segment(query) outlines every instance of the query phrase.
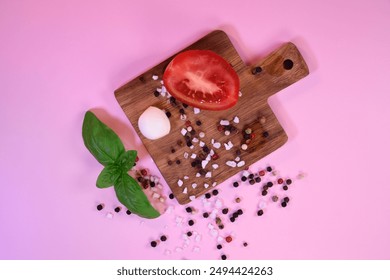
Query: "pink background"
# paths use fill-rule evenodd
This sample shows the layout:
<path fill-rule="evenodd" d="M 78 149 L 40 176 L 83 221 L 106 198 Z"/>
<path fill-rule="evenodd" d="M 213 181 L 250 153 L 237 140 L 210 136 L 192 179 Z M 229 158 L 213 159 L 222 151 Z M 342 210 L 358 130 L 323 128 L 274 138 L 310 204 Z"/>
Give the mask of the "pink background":
<path fill-rule="evenodd" d="M 0 153 L 0 259 L 218 259 L 222 251 L 231 259 L 390 259 L 390 190 L 389 186 L 390 84 L 388 80 L 390 65 L 390 2 L 385 0 L 367 1 L 326 1 L 322 3 L 308 0 L 288 1 L 72 1 L 22 1 L 0 0 Z M 81 126 L 85 110 L 99 107 L 98 116 L 120 135 L 128 149 L 138 149 L 141 159 L 139 166 L 149 167 L 154 174 L 159 173 L 114 97 L 113 90 L 214 29 L 225 30 L 245 62 L 253 63 L 286 41 L 293 41 L 302 53 L 311 71 L 309 76 L 270 99 L 270 104 L 289 136 L 288 143 L 253 166 L 253 171 L 271 164 L 285 176 L 295 177 L 300 171 L 308 175 L 295 183 L 288 192 L 291 201 L 285 209 L 269 201 L 264 217 L 255 216 L 261 196 L 252 187 L 231 188 L 232 179 L 220 186 L 220 198 L 226 206 L 234 207 L 233 198 L 239 193 L 245 213 L 235 224 L 227 223 L 220 236 L 232 234 L 235 240 L 219 251 L 215 248 L 216 242 L 209 232 L 206 221 L 197 214 L 195 230 L 203 236 L 199 244 L 192 240 L 185 249 L 181 235 L 188 230 L 188 226 L 177 227 L 174 220 L 178 216 L 188 219 L 184 209 L 173 200 L 168 203 L 175 209 L 155 220 L 143 220 L 134 215 L 128 216 L 123 211 L 109 220 L 105 215 L 118 205 L 112 189 L 100 190 L 94 186 L 101 167 L 84 147 L 81 136 Z M 155 248 L 149 246 L 150 241 L 159 237 L 163 233 L 168 235 L 168 241 Z M 102 201 L 106 206 L 102 212 L 96 211 L 95 206 Z M 199 200 L 191 205 L 200 209 L 203 203 Z M 242 241 L 248 242 L 250 246 L 243 248 Z M 184 248 L 182 252 L 176 252 L 176 247 Z M 170 192 L 164 183 L 165 193 Z"/>

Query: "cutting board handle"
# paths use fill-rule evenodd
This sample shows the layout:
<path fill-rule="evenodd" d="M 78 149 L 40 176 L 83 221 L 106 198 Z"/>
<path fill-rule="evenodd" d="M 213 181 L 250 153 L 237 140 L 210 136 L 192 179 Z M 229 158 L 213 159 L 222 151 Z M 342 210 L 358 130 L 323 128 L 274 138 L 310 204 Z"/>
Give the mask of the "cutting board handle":
<path fill-rule="evenodd" d="M 296 46 L 293 43 L 289 42 L 284 44 L 266 57 L 250 67 L 250 75 L 254 75 L 255 82 L 261 79 L 261 83 L 268 89 L 261 94 L 265 94 L 267 98 L 296 82 L 309 74 L 309 70 L 307 65 Z"/>

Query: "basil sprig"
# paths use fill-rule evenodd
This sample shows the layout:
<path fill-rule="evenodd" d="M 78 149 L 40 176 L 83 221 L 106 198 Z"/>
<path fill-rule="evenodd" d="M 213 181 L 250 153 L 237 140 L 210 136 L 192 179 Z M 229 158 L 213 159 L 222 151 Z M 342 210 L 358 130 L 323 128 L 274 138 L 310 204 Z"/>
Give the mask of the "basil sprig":
<path fill-rule="evenodd" d="M 116 133 L 97 118 L 91 111 L 87 111 L 84 118 L 82 130 L 82 136 L 86 147 L 91 153 L 104 167 L 97 179 L 96 186 L 100 188 L 105 188 L 113 186 L 118 199 L 128 210 L 144 218 L 155 218 L 160 216 L 159 212 L 151 205 L 148 199 L 135 179 L 130 176 L 128 172 L 134 165 L 137 154 L 136 150 L 130 150 L 126 151 L 122 142 Z"/>

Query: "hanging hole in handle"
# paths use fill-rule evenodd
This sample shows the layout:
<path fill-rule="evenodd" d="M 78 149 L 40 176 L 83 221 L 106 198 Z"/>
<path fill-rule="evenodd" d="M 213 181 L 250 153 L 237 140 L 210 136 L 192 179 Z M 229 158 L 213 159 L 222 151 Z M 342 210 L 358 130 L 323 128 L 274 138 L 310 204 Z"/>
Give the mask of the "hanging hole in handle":
<path fill-rule="evenodd" d="M 255 67 L 254 67 L 251 72 L 252 72 L 253 75 L 256 75 L 262 72 L 262 68 L 259 66 Z"/>
<path fill-rule="evenodd" d="M 288 59 L 286 59 L 285 61 L 284 59 L 283 66 L 285 70 L 290 70 L 292 69 L 294 64 L 292 60 Z"/>

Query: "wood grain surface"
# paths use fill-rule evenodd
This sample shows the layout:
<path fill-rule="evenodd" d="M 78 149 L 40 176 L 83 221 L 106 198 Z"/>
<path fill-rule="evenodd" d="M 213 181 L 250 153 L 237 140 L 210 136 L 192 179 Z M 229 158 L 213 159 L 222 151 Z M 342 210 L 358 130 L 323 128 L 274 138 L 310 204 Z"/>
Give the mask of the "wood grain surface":
<path fill-rule="evenodd" d="M 220 111 L 205 111 L 195 114 L 192 107 L 185 108 L 178 100 L 174 104 L 166 97 L 154 95 L 155 91 L 162 88 L 161 80 L 165 68 L 174 56 L 167 59 L 121 87 L 115 91 L 116 98 L 147 149 L 176 198 L 180 204 L 185 204 L 209 191 L 214 187 L 277 149 L 287 141 L 287 136 L 268 104 L 267 99 L 272 95 L 292 84 L 309 74 L 308 67 L 295 45 L 291 43 L 286 43 L 266 57 L 254 65 L 248 66 L 244 64 L 228 37 L 223 31 L 214 31 L 183 50 L 192 49 L 206 49 L 214 51 L 228 61 L 239 75 L 241 96 L 237 104 L 228 110 Z M 155 106 L 170 113 L 171 131 L 168 135 L 156 140 L 146 139 L 140 132 L 138 125 L 139 116 L 150 106 Z M 181 133 L 182 129 L 186 127 L 186 121 L 190 121 L 194 132 L 187 132 L 187 140 L 196 138 L 204 142 L 208 149 L 200 147 L 199 142 L 192 141 L 193 147 L 187 147 L 186 138 Z M 218 125 L 221 120 L 228 120 L 234 127 L 229 136 L 218 130 Z M 244 135 L 247 128 L 251 129 L 255 137 L 249 142 L 247 151 L 240 148 L 245 141 Z M 211 159 L 203 169 L 199 163 L 207 157 L 211 149 L 218 155 L 218 159 Z M 226 162 L 236 160 L 246 162 L 242 167 L 229 167 Z M 231 141 L 234 146 L 230 150 L 226 150 L 224 144 Z M 213 147 L 211 139 L 222 144 L 219 149 Z M 182 120 L 180 109 L 185 111 L 186 120 Z M 236 116 L 240 119 L 238 124 L 231 122 Z M 199 138 L 200 132 L 204 132 L 205 138 Z M 218 164 L 218 169 L 213 169 L 212 164 Z M 179 180 L 183 182 L 182 186 L 177 185 Z M 196 121 L 200 121 L 202 125 L 196 125 Z M 158 76 L 157 80 L 153 80 L 153 76 Z M 189 158 L 184 158 L 186 152 Z M 194 154 L 196 158 L 190 158 Z"/>

